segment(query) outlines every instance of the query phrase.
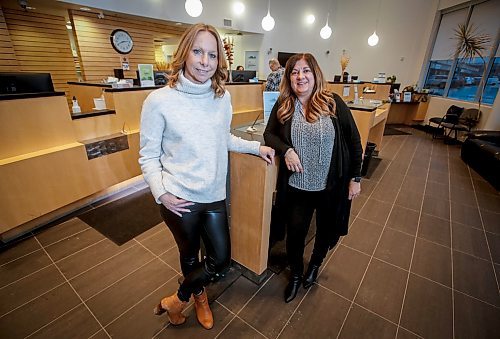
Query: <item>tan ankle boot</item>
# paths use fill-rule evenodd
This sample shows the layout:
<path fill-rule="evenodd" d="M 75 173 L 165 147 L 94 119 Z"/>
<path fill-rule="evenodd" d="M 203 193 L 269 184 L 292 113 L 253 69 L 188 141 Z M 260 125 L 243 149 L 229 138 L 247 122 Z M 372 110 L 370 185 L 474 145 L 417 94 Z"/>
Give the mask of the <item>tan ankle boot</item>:
<path fill-rule="evenodd" d="M 160 304 L 158 304 L 154 310 L 154 315 L 160 315 L 167 312 L 169 320 L 172 325 L 181 325 L 186 321 L 186 317 L 182 313 L 188 302 L 182 302 L 178 297 L 176 292 L 174 295 L 165 298 L 161 300 Z"/>
<path fill-rule="evenodd" d="M 199 295 L 194 295 L 196 313 L 198 321 L 205 329 L 211 329 L 213 326 L 213 315 L 209 305 L 207 295 L 205 290 Z"/>

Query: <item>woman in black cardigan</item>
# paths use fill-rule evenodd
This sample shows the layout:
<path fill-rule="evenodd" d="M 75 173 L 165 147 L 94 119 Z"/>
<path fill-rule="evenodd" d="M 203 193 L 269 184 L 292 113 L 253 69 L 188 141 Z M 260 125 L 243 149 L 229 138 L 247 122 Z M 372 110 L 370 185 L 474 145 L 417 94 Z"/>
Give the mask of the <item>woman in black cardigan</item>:
<path fill-rule="evenodd" d="M 328 251 L 336 245 L 340 237 L 347 234 L 351 201 L 361 193 L 360 174 L 362 151 L 359 133 L 349 109 L 339 96 L 326 90 L 326 82 L 315 58 L 309 53 L 295 55 L 288 60 L 280 87 L 280 95 L 271 113 L 264 135 L 266 145 L 274 148 L 281 157 L 278 181 L 278 193 L 273 213 L 272 228 L 287 226 L 287 255 L 291 270 L 290 280 L 285 290 L 285 301 L 289 302 L 294 299 L 302 281 L 306 289 L 316 281 L 319 269 Z M 316 210 L 316 232 L 314 248 L 304 279 L 303 278 L 303 257 L 305 240 L 314 210 Z"/>

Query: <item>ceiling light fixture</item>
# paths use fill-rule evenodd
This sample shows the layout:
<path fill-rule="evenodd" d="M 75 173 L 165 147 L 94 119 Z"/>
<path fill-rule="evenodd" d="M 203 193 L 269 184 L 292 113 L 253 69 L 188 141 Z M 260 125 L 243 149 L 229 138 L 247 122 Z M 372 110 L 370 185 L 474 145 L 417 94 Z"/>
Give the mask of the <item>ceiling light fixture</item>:
<path fill-rule="evenodd" d="M 275 20 L 274 19 L 270 14 L 270 0 L 268 2 L 268 11 L 267 15 L 263 18 L 261 23 L 262 27 L 265 31 L 270 31 L 274 28 L 275 24 Z"/>
<path fill-rule="evenodd" d="M 374 33 L 369 37 L 367 41 L 369 46 L 373 47 L 377 45 L 379 41 L 379 38 L 377 34 L 376 33 L 378 26 L 379 17 L 381 4 L 382 0 L 379 0 L 379 4 L 377 14 L 376 25 Z"/>
<path fill-rule="evenodd" d="M 312 24 L 315 22 L 315 16 L 313 14 L 309 14 L 308 16 L 307 14 L 306 20 L 307 24 L 311 25 Z"/>
<path fill-rule="evenodd" d="M 326 23 L 325 25 L 320 31 L 320 37 L 324 39 L 329 39 L 332 33 L 332 29 L 329 27 L 328 22 L 329 17 L 329 13 L 328 12 L 327 17 Z"/>
<path fill-rule="evenodd" d="M 233 4 L 233 12 L 237 15 L 242 15 L 245 10 L 245 5 L 241 2 L 238 1 Z"/>
<path fill-rule="evenodd" d="M 190 15 L 192 17 L 199 17 L 201 14 L 203 10 L 203 6 L 200 0 L 186 0 L 185 5 L 185 9 L 189 16 Z"/>

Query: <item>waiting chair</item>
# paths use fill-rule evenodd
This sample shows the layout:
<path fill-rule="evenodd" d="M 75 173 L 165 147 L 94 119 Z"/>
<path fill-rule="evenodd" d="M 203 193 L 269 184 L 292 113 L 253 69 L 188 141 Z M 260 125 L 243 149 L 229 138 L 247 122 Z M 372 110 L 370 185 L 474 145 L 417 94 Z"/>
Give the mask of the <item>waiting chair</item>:
<path fill-rule="evenodd" d="M 445 136 L 445 141 L 448 140 L 452 133 L 454 132 L 454 140 L 458 142 L 458 132 L 470 132 L 472 128 L 476 126 L 479 122 L 481 115 L 481 111 L 475 108 L 469 108 L 462 113 L 458 119 L 458 122 L 444 122 L 440 124 L 444 129 L 448 129 L 449 131 Z"/>
<path fill-rule="evenodd" d="M 429 118 L 428 125 L 429 131 L 432 127 L 432 135 L 433 139 L 436 138 L 440 131 L 444 132 L 444 129 L 442 125 L 444 123 L 459 124 L 459 119 L 464 110 L 464 107 L 459 107 L 455 105 L 451 105 L 448 109 L 446 113 L 443 117 L 437 117 Z M 432 124 L 438 125 L 436 127 L 430 126 Z"/>

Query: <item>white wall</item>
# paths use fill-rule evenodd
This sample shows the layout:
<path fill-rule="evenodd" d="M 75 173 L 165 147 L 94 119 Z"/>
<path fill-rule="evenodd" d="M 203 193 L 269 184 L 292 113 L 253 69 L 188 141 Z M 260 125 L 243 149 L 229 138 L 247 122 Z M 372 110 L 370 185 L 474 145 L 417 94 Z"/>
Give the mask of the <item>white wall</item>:
<path fill-rule="evenodd" d="M 340 56 L 344 48 L 351 57 L 347 71 L 353 75 L 359 75 L 361 80 L 370 80 L 379 72 L 384 72 L 388 75 L 395 74 L 403 86 L 416 83 L 420 74 L 439 0 L 416 1 L 412 0 L 382 0 L 377 33 L 381 40 L 376 47 L 368 47 L 367 38 L 374 32 L 379 2 L 374 0 L 352 0 L 348 1 L 334 0 L 313 1 L 306 2 L 302 0 L 271 0 L 271 14 L 277 22 L 273 31 L 265 32 L 261 27 L 261 20 L 267 13 L 267 0 L 241 0 L 246 5 L 246 13 L 241 17 L 236 17 L 232 12 L 232 0 L 203 0 L 204 10 L 200 18 L 190 18 L 184 10 L 184 0 L 148 0 L 136 1 L 114 0 L 68 0 L 64 2 L 81 4 L 91 7 L 160 19 L 189 23 L 206 22 L 218 27 L 223 27 L 223 19 L 233 19 L 233 28 L 243 31 L 260 33 L 255 35 L 244 35 L 238 42 L 242 45 L 235 44 L 235 65 L 243 64 L 244 50 L 260 50 L 259 77 L 264 79 L 269 72 L 268 61 L 271 57 L 276 57 L 278 51 L 291 52 L 310 52 L 316 56 L 328 80 L 333 80 L 333 74 L 340 74 Z M 331 12 L 329 23 L 333 30 L 332 38 L 325 40 L 320 38 L 319 31 L 324 26 L 327 12 Z M 316 15 L 316 22 L 311 26 L 305 26 L 304 16 L 309 13 Z M 273 51 L 270 55 L 266 54 L 270 47 Z"/>

